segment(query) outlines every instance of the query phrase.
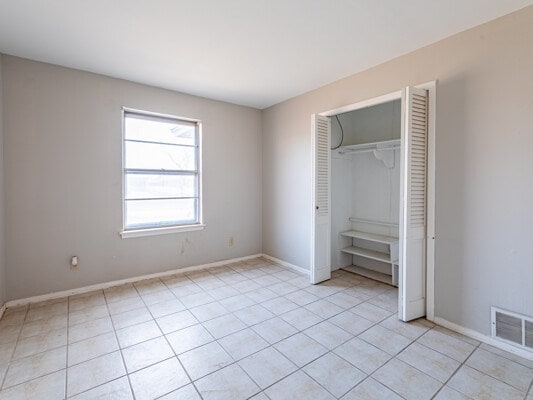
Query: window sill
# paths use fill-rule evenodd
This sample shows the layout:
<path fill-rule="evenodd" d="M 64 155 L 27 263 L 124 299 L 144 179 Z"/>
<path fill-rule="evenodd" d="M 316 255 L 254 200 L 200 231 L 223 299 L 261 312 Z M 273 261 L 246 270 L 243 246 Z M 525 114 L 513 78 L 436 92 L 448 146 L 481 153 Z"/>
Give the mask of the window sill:
<path fill-rule="evenodd" d="M 166 227 L 129 230 L 121 231 L 120 234 L 123 239 L 128 238 L 148 236 L 176 233 L 203 230 L 206 224 L 194 224 L 192 225 L 187 225 Z"/>

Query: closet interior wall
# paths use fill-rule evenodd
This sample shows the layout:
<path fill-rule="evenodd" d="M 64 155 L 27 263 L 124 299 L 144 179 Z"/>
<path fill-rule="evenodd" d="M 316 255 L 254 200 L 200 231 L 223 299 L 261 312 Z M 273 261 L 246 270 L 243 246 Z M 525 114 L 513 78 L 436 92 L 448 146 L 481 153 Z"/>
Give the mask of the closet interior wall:
<path fill-rule="evenodd" d="M 388 165 L 375 157 L 373 152 L 351 153 L 342 154 L 344 146 L 400 139 L 401 131 L 401 104 L 400 99 L 390 102 L 338 115 L 332 117 L 332 147 L 338 147 L 342 137 L 340 122 L 344 136 L 341 147 L 331 151 L 331 246 L 331 265 L 333 270 L 352 265 L 356 265 L 385 273 L 390 274 L 390 265 L 377 261 L 344 253 L 340 250 L 352 244 L 352 239 L 339 235 L 342 231 L 355 230 L 398 238 L 400 178 L 400 149 L 386 150 L 393 162 Z M 394 227 L 350 221 L 351 217 L 394 224 Z M 376 251 L 387 252 L 388 246 L 376 243 L 365 242 L 365 247 Z"/>

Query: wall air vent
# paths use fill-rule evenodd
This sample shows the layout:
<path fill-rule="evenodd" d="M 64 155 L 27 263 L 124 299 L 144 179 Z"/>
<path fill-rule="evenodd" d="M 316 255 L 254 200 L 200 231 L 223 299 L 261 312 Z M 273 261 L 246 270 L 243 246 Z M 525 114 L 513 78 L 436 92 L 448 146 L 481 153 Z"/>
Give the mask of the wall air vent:
<path fill-rule="evenodd" d="M 491 307 L 492 337 L 525 349 L 533 352 L 533 317 L 530 317 L 501 309 L 495 307 Z"/>

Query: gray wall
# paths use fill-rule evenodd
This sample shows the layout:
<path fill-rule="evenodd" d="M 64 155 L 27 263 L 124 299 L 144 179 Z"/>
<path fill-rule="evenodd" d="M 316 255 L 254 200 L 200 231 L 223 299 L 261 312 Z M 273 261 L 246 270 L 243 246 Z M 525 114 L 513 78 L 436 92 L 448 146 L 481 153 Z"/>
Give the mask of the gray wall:
<path fill-rule="evenodd" d="M 401 100 L 393 101 L 361 109 L 338 115 L 339 121 L 334 117 L 332 119 L 332 147 L 339 144 L 342 136 L 340 127 L 338 122 L 342 123 L 342 129 L 344 132 L 343 146 L 396 139 L 401 138 Z"/>
<path fill-rule="evenodd" d="M 4 173 L 3 150 L 3 105 L 2 101 L 3 97 L 3 85 L 2 62 L 3 57 L 0 53 L 0 308 L 6 300 L 6 288 L 5 281 L 6 277 L 5 270 L 5 256 L 4 233 Z"/>
<path fill-rule="evenodd" d="M 70 69 L 3 55 L 5 172 L 6 206 L 7 300 L 15 299 L 103 282 L 259 253 L 262 249 L 261 214 L 262 201 L 261 192 L 261 112 L 254 109 L 182 94 Z M 122 226 L 121 195 L 121 106 L 202 119 L 203 123 L 203 174 L 205 231 L 136 238 L 121 239 L 119 235 Z M 78 271 L 69 270 L 69 257 L 77 254 L 81 263 Z M 234 246 L 228 247 L 228 238 L 231 234 L 235 239 Z"/>
<path fill-rule="evenodd" d="M 530 181 L 533 168 L 533 46 L 533 6 L 522 10 L 370 69 L 272 107 L 263 111 L 263 252 L 305 268 L 309 268 L 311 215 L 311 180 L 310 115 L 395 91 L 403 87 L 438 79 L 436 150 L 436 266 L 435 311 L 437 316 L 488 335 L 490 331 L 490 306 L 494 305 L 533 316 L 533 247 L 530 242 L 533 223 L 533 186 Z"/>

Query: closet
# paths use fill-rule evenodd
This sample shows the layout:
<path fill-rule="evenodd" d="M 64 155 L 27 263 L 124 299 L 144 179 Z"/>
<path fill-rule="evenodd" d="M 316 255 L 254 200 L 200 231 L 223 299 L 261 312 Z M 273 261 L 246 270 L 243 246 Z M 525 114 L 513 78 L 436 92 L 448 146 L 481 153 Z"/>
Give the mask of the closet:
<path fill-rule="evenodd" d="M 426 315 L 426 297 L 430 315 L 433 311 L 434 198 L 434 163 L 435 103 L 436 81 L 416 87 L 407 87 L 397 92 L 312 115 L 311 121 L 312 131 L 312 213 L 310 279 L 313 284 L 331 279 L 331 271 L 341 268 L 398 287 L 399 319 L 407 321 Z"/>
<path fill-rule="evenodd" d="M 333 270 L 341 268 L 398 287 L 400 183 L 401 100 L 396 100 L 336 115 L 331 117 L 331 264 Z"/>

